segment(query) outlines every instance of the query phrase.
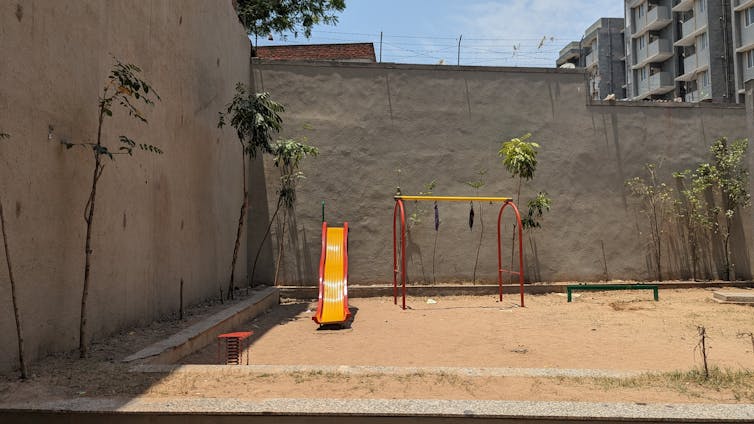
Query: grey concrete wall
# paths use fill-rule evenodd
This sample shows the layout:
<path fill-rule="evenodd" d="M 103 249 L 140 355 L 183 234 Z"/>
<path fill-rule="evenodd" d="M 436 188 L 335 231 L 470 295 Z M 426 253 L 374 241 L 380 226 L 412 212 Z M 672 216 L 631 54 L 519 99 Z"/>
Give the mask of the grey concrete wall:
<path fill-rule="evenodd" d="M 515 196 L 516 183 L 505 171 L 497 155 L 501 141 L 530 132 L 541 146 L 537 178 L 523 185 L 521 205 L 539 190 L 546 190 L 554 200 L 553 209 L 544 219 L 543 228 L 525 236 L 527 278 L 536 281 L 598 280 L 605 277 L 641 280 L 655 278 L 646 247 L 646 227 L 624 187 L 624 180 L 642 174 L 644 163 L 662 161 L 661 176 L 669 181 L 672 171 L 690 167 L 706 157 L 708 146 L 716 136 L 740 137 L 747 135 L 743 108 L 737 106 L 676 104 L 614 103 L 587 105 L 584 75 L 578 71 L 546 69 L 489 68 L 379 64 L 369 65 L 254 61 L 252 73 L 258 89 L 268 91 L 287 106 L 285 136 L 303 137 L 321 149 L 321 156 L 306 162 L 293 221 L 296 230 L 288 234 L 281 282 L 289 284 L 315 284 L 320 250 L 320 201 L 326 200 L 329 225 L 350 222 L 350 282 L 358 283 L 392 281 L 392 197 L 398 184 L 404 194 L 417 194 L 428 181 L 437 180 L 436 195 L 475 195 L 465 182 L 475 179 L 478 169 L 487 169 L 486 184 L 479 195 Z M 440 203 L 441 222 L 434 262 L 434 275 L 437 281 L 471 280 L 483 214 L 484 234 L 477 276 L 492 282 L 496 277 L 495 228 L 497 205 L 475 204 L 476 223 L 472 232 L 468 226 L 469 204 Z M 420 205 L 426 212 L 411 232 L 408 270 L 412 281 L 432 280 L 434 235 L 431 203 Z M 689 274 L 684 254 L 677 248 L 664 252 L 664 267 L 677 277 Z M 276 170 L 267 163 L 267 217 L 274 206 Z M 750 274 L 746 239 L 737 241 L 739 276 Z M 259 237 L 250 237 L 250 250 L 255 248 Z M 274 255 L 270 252 L 264 266 L 271 267 Z M 407 214 L 415 211 L 415 204 L 407 203 Z"/>
<path fill-rule="evenodd" d="M 232 131 L 216 129 L 217 114 L 232 97 L 235 81 L 249 82 L 249 42 L 228 1 L 183 0 L 83 0 L 77 1 L 1 0 L 0 9 L 0 128 L 13 136 L 0 145 L 0 194 L 4 203 L 29 357 L 33 360 L 49 352 L 76 348 L 78 340 L 79 307 L 83 276 L 84 223 L 83 216 L 92 171 L 92 154 L 82 149 L 66 151 L 58 142 L 64 138 L 75 142 L 96 141 L 98 95 L 113 63 L 110 54 L 143 68 L 143 73 L 163 99 L 146 113 L 150 124 L 141 124 L 119 112 L 105 122 L 104 139 L 113 147 L 119 134 L 125 134 L 140 142 L 158 145 L 166 152 L 161 156 L 139 153 L 108 163 L 99 186 L 94 225 L 89 320 L 93 340 L 136 323 L 145 323 L 178 310 L 180 278 L 185 281 L 184 298 L 187 304 L 212 296 L 227 285 L 241 195 L 240 148 Z M 16 346 L 9 284 L 3 260 L 0 282 L 0 369 L 7 369 L 16 363 Z M 236 270 L 241 280 L 247 271 L 243 259 Z"/>

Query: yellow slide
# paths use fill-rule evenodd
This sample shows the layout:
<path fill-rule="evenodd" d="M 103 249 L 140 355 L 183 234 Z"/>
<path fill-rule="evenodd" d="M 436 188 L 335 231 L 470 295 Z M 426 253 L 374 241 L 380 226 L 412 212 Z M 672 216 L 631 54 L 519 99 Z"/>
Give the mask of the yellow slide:
<path fill-rule="evenodd" d="M 319 325 L 343 323 L 349 319 L 351 314 L 348 308 L 347 283 L 348 269 L 348 255 L 347 250 L 348 224 L 344 223 L 343 228 L 328 228 L 327 223 L 323 221 L 322 230 L 322 249 L 319 272 L 319 291 L 317 313 L 311 318 Z"/>

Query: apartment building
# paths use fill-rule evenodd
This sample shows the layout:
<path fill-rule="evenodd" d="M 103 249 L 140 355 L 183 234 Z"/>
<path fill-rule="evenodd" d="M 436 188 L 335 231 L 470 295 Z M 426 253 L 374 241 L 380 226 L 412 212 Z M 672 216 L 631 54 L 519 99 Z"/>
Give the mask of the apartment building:
<path fill-rule="evenodd" d="M 734 64 L 732 52 L 730 0 L 625 0 L 626 26 L 625 30 L 627 86 L 627 98 L 635 100 L 654 99 L 678 99 L 689 102 L 708 100 L 723 102 L 735 101 Z"/>
<path fill-rule="evenodd" d="M 736 98 L 736 102 L 743 103 L 746 83 L 754 80 L 754 0 L 734 0 L 731 2 L 732 30 L 732 40 L 734 52 L 733 56 L 735 81 L 734 82 Z"/>
<path fill-rule="evenodd" d="M 677 63 L 674 59 L 673 39 L 675 35 L 671 9 L 673 0 L 626 0 L 624 40 L 626 44 L 626 65 L 627 83 L 626 88 L 627 98 L 635 100 L 670 98 L 674 97 L 675 86 L 674 77 L 678 72 Z"/>
<path fill-rule="evenodd" d="M 623 33 L 624 20 L 620 18 L 601 18 L 585 30 L 582 40 L 571 42 L 562 49 L 556 63 L 558 67 L 566 66 L 583 67 L 587 69 L 589 91 L 592 98 L 597 99 L 603 99 L 612 94 L 619 98 L 624 98 L 625 75 Z"/>

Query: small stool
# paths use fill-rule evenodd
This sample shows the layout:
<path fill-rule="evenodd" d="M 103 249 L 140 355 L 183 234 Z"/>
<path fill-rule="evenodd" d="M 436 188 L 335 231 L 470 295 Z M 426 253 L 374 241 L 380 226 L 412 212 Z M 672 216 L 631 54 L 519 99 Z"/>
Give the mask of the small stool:
<path fill-rule="evenodd" d="M 248 352 L 250 336 L 254 334 L 252 330 L 247 332 L 238 332 L 222 334 L 218 336 L 218 362 L 221 362 L 221 347 L 222 341 L 225 341 L 225 364 L 243 365 L 243 353 L 246 349 L 246 365 L 249 365 L 249 359 L 250 353 Z M 245 349 L 243 345 L 245 341 Z"/>

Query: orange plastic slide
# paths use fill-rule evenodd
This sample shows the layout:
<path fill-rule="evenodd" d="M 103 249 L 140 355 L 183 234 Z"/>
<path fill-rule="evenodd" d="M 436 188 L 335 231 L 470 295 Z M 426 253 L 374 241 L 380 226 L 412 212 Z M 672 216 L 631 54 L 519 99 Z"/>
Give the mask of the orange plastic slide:
<path fill-rule="evenodd" d="M 348 308 L 347 282 L 348 270 L 348 255 L 347 251 L 348 223 L 344 223 L 342 228 L 333 227 L 328 229 L 327 223 L 323 221 L 322 230 L 322 250 L 319 271 L 319 291 L 317 313 L 311 318 L 319 325 L 345 323 L 350 317 L 350 312 Z"/>

